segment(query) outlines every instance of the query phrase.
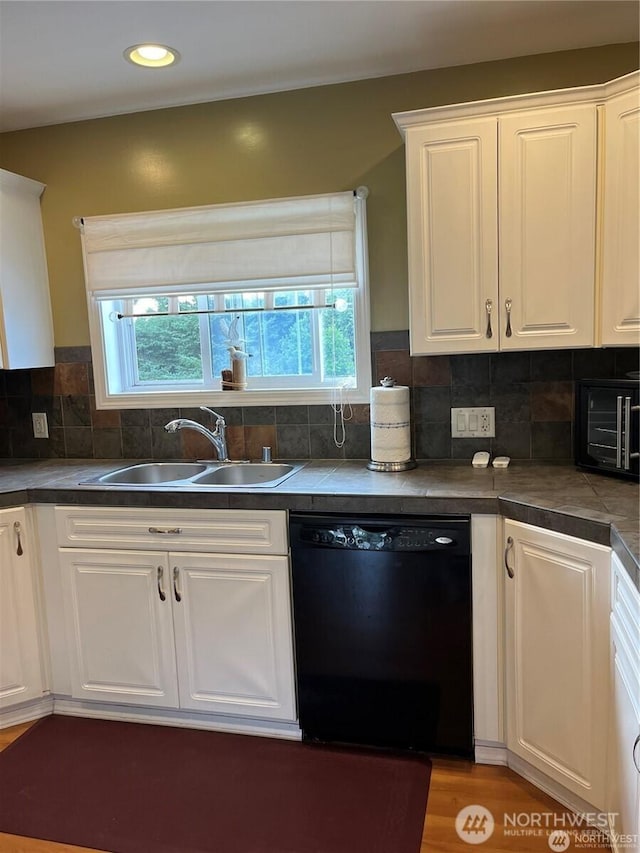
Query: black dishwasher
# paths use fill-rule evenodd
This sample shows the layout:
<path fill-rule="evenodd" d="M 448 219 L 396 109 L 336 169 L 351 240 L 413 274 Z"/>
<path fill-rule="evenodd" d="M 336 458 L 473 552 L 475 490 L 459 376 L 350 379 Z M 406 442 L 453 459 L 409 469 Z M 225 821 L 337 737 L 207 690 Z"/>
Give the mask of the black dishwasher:
<path fill-rule="evenodd" d="M 473 755 L 471 595 L 470 517 L 357 516 L 292 514 L 290 526 L 299 718 L 304 740 L 365 745 L 469 756 Z"/>

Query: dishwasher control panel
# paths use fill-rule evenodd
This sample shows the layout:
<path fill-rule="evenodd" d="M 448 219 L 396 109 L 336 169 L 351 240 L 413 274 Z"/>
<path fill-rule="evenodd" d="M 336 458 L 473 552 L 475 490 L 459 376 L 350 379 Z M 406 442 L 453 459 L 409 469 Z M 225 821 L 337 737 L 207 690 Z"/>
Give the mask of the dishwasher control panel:
<path fill-rule="evenodd" d="M 420 523 L 403 523 L 402 519 L 395 518 L 391 519 L 372 518 L 367 520 L 349 521 L 324 517 L 315 519 L 310 515 L 297 528 L 297 534 L 301 542 L 311 546 L 349 550 L 405 552 L 452 549 L 468 547 L 468 519 L 462 519 L 438 524 L 431 523 L 426 519 L 419 519 Z"/>

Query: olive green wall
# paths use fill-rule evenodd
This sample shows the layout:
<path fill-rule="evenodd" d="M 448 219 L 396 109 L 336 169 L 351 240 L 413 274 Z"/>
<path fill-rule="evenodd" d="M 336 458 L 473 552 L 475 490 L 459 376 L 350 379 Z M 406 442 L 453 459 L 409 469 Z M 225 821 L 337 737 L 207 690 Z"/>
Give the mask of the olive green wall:
<path fill-rule="evenodd" d="M 638 44 L 624 44 L 435 70 L 342 84 L 38 128 L 0 135 L 0 166 L 47 183 L 42 205 L 57 346 L 86 345 L 89 340 L 79 235 L 72 225 L 72 217 L 345 190 L 363 184 L 370 188 L 368 207 L 372 330 L 381 331 L 408 328 L 404 146 L 391 118 L 392 112 L 471 100 L 603 82 L 638 68 Z"/>

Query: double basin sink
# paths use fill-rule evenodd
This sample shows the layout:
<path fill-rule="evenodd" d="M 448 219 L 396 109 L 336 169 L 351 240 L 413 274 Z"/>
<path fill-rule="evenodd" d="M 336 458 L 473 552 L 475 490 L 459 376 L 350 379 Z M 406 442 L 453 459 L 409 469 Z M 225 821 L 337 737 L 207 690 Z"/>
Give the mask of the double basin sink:
<path fill-rule="evenodd" d="M 275 487 L 302 468 L 305 463 L 199 462 L 149 462 L 124 467 L 82 482 L 83 485 L 133 486 L 146 487 L 160 486 L 169 487 L 224 488 L 263 487 Z"/>

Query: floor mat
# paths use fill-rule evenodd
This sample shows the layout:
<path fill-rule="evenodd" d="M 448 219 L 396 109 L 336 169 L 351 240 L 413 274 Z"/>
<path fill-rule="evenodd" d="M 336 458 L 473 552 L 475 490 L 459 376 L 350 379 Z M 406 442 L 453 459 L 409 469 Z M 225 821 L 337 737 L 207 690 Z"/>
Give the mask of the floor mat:
<path fill-rule="evenodd" d="M 0 754 L 0 831 L 120 853 L 376 853 L 419 853 L 430 777 L 430 762 L 422 757 L 390 755 L 376 752 L 326 747 L 267 738 L 152 725 L 55 716 L 44 718 Z"/>

